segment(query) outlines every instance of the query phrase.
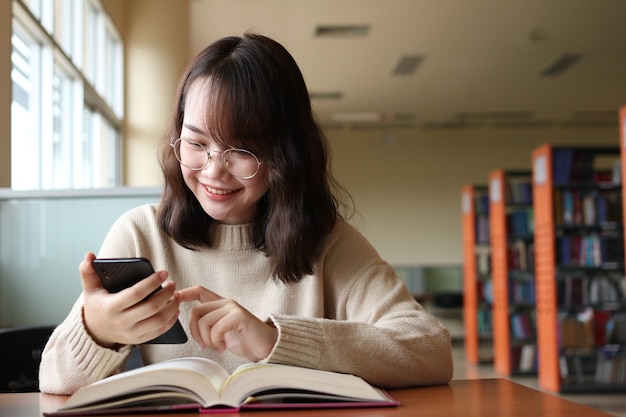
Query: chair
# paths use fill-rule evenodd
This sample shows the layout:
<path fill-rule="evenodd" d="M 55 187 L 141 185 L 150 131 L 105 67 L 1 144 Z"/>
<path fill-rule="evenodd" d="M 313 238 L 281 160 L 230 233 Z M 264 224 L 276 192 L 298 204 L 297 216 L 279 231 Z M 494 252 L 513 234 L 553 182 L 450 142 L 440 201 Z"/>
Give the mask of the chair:
<path fill-rule="evenodd" d="M 142 354 L 139 346 L 133 346 L 127 363 L 125 369 L 126 371 L 141 367 L 143 366 L 143 363 Z"/>
<path fill-rule="evenodd" d="M 53 326 L 39 326 L 37 327 L 24 327 L 0 329 L 0 358 L 2 362 L 0 376 L 0 392 L 39 392 L 38 375 L 42 352 L 54 328 Z"/>

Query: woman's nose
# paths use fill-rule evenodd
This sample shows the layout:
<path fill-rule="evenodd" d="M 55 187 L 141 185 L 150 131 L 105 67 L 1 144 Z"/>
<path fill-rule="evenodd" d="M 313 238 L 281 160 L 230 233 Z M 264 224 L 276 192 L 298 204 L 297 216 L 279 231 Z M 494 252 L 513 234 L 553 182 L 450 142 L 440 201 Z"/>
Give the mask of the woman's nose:
<path fill-rule="evenodd" d="M 208 157 L 207 162 L 202 170 L 204 176 L 218 177 L 229 173 L 224 165 L 220 151 L 207 151 Z"/>

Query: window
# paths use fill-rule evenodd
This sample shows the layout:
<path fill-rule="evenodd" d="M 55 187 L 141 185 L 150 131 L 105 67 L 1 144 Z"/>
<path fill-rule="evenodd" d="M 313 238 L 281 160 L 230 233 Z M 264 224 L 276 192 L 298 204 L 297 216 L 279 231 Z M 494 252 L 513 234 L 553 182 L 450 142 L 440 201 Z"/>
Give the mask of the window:
<path fill-rule="evenodd" d="M 41 140 L 37 140 L 41 135 L 41 112 L 40 105 L 41 99 L 40 78 L 42 74 L 34 69 L 40 67 L 42 51 L 41 45 L 20 25 L 14 23 L 12 38 L 12 89 L 11 122 L 11 167 L 12 189 L 36 189 L 41 188 L 40 180 L 41 176 Z"/>
<path fill-rule="evenodd" d="M 99 0 L 13 0 L 12 62 L 11 153 L 11 185 L 13 189 L 25 190 L 112 187 L 120 184 L 119 154 L 123 111 L 123 48 L 120 36 L 107 15 Z"/>

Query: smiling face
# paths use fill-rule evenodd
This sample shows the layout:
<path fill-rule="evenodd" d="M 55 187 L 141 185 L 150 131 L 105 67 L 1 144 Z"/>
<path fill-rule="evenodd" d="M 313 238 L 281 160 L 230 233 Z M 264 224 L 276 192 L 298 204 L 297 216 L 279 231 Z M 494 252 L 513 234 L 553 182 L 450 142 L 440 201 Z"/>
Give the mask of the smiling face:
<path fill-rule="evenodd" d="M 227 224 L 241 224 L 253 222 L 255 216 L 255 205 L 268 190 L 266 183 L 267 173 L 267 164 L 261 164 L 259 172 L 251 179 L 239 179 L 228 172 L 222 162 L 221 157 L 217 152 L 223 151 L 211 137 L 206 123 L 208 97 L 207 84 L 201 80 L 197 80 L 191 85 L 186 98 L 181 137 L 188 139 L 203 145 L 210 151 L 213 157 L 209 163 L 201 170 L 193 170 L 181 165 L 181 170 L 185 183 L 193 193 L 206 213 L 216 221 Z"/>

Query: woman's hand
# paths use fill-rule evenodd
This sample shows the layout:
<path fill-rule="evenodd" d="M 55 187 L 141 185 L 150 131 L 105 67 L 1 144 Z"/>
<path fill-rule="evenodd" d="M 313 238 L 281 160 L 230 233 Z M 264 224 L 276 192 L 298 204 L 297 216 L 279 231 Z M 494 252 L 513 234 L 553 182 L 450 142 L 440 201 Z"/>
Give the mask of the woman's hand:
<path fill-rule="evenodd" d="M 102 346 L 111 348 L 119 344 L 139 344 L 150 340 L 164 333 L 175 324 L 179 314 L 179 299 L 177 295 L 175 283 L 170 281 L 163 285 L 162 289 L 146 300 L 143 300 L 166 281 L 169 274 L 165 271 L 159 271 L 129 288 L 113 294 L 108 292 L 102 285 L 91 262 L 95 259 L 94 253 L 87 253 L 79 267 L 84 296 L 83 319 L 87 330 L 93 339 Z"/>
<path fill-rule="evenodd" d="M 231 299 L 226 299 L 201 286 L 190 287 L 179 292 L 181 301 L 199 301 L 200 304 L 192 308 L 189 322 L 192 336 L 201 346 L 210 348 L 220 352 L 227 350 L 237 355 L 254 362 L 258 361 L 268 356 L 272 350 L 278 337 L 278 330 L 271 325 L 259 319 L 247 310 Z"/>

